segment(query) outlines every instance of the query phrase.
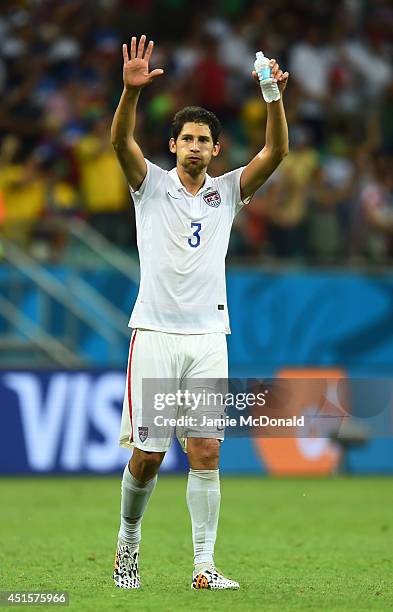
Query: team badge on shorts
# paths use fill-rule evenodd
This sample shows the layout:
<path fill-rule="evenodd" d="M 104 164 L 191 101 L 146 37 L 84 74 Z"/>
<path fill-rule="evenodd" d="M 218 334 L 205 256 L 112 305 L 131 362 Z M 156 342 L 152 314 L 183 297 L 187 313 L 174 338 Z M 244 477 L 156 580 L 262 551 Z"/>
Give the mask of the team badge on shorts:
<path fill-rule="evenodd" d="M 140 440 L 143 444 L 145 442 L 148 436 L 148 427 L 138 427 L 138 432 Z"/>
<path fill-rule="evenodd" d="M 203 197 L 204 201 L 210 206 L 216 208 L 220 205 L 221 201 L 221 198 L 219 193 L 216 189 L 215 191 L 210 191 L 204 194 Z"/>

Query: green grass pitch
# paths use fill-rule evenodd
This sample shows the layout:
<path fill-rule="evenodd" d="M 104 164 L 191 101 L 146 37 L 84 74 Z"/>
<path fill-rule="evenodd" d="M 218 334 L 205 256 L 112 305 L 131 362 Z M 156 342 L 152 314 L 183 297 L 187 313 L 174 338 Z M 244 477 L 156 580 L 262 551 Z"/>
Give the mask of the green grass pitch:
<path fill-rule="evenodd" d="M 120 482 L 120 477 L 0 479 L 0 590 L 65 590 L 70 592 L 70 609 L 78 611 L 221 611 L 279 611 L 392 610 L 393 604 L 393 479 L 386 478 L 272 479 L 261 477 L 223 477 L 221 518 L 216 549 L 217 566 L 242 584 L 238 592 L 194 592 L 190 590 L 192 559 L 190 525 L 185 500 L 186 477 L 161 476 L 145 516 L 141 552 L 142 589 L 138 592 L 115 589 L 111 577 L 118 525 Z"/>

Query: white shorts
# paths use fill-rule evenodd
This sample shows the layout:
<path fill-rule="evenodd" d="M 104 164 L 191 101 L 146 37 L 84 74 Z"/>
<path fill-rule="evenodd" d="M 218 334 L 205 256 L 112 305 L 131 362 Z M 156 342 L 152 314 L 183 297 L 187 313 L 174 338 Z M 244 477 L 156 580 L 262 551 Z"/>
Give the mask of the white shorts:
<path fill-rule="evenodd" d="M 201 428 L 199 424 L 194 426 L 190 425 L 178 428 L 177 424 L 179 416 L 186 416 L 188 408 L 182 403 L 171 408 L 171 416 L 176 417 L 176 426 L 159 430 L 155 427 L 150 427 L 145 425 L 153 422 L 157 415 L 157 409 L 148 398 L 153 397 L 151 389 L 157 389 L 157 384 L 169 384 L 165 389 L 175 391 L 185 378 L 197 387 L 201 379 L 227 381 L 228 372 L 227 346 L 225 333 L 192 334 L 176 334 L 135 328 L 131 337 L 119 443 L 121 447 L 130 448 L 134 446 L 142 450 L 153 452 L 164 452 L 169 450 L 175 431 L 185 450 L 187 437 L 212 438 L 223 440 L 224 432 L 222 427 Z M 198 406 L 199 413 L 204 410 L 204 406 Z M 212 409 L 206 411 L 212 416 Z M 222 407 L 214 411 L 222 412 Z"/>

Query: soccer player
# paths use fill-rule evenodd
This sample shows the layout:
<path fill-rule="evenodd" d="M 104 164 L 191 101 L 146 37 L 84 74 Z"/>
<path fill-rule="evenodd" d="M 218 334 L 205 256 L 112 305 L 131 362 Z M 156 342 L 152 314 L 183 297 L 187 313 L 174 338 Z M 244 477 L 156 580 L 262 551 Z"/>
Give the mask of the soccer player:
<path fill-rule="evenodd" d="M 149 62 L 153 49 L 153 40 L 147 44 L 144 34 L 138 41 L 132 36 L 129 56 L 127 44 L 123 45 L 123 72 L 124 88 L 113 121 L 110 138 L 129 185 L 134 202 L 141 273 L 139 293 L 130 319 L 132 329 L 119 446 L 133 448 L 133 454 L 122 475 L 121 518 L 113 577 L 116 587 L 131 589 L 140 587 L 138 561 L 142 519 L 157 480 L 158 470 L 173 437 L 173 428 L 159 437 L 142 424 L 154 409 L 151 403 L 142 403 L 142 379 L 226 379 L 228 375 L 226 336 L 230 332 L 226 301 L 225 260 L 233 219 L 276 168 L 288 151 L 288 131 L 282 99 L 268 104 L 265 146 L 247 165 L 213 179 L 206 172 L 212 158 L 219 154 L 220 123 L 213 113 L 198 107 L 186 107 L 174 116 L 169 149 L 176 157 L 176 167 L 168 172 L 147 160 L 134 138 L 137 103 L 142 89 L 163 74 L 162 68 L 149 71 Z M 238 589 L 240 584 L 225 577 L 215 568 L 213 555 L 220 507 L 219 450 L 223 435 L 221 428 L 211 430 L 190 426 L 184 435 L 184 443 L 190 465 L 186 497 L 191 519 L 194 551 L 194 569 L 191 587 L 195 589 Z M 281 71 L 276 61 L 271 59 L 272 72 L 282 94 L 287 83 L 289 73 Z"/>

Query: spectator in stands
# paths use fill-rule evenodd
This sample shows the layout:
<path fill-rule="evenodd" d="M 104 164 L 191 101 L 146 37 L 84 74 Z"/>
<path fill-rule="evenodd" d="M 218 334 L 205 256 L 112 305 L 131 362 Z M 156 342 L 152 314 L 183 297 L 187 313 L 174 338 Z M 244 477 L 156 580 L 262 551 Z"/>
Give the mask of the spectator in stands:
<path fill-rule="evenodd" d="M 111 117 L 104 115 L 93 123 L 92 131 L 81 138 L 75 147 L 76 156 L 79 161 L 80 177 L 80 188 L 84 210 L 89 216 L 91 225 L 98 231 L 113 241 L 119 244 L 127 244 L 127 224 L 125 225 L 125 214 L 129 208 L 129 197 L 126 184 L 108 137 Z"/>
<path fill-rule="evenodd" d="M 307 225 L 308 243 L 308 248 L 311 258 L 321 263 L 327 263 L 337 261 L 339 257 L 344 255 L 348 241 L 350 208 L 353 195 L 355 176 L 355 168 L 350 156 L 350 150 L 341 133 L 333 133 L 329 139 L 327 155 L 324 156 L 319 167 L 317 167 L 310 182 L 307 205 L 308 215 Z"/>
<path fill-rule="evenodd" d="M 290 71 L 300 93 L 300 107 L 299 111 L 301 120 L 312 132 L 314 145 L 322 146 L 325 136 L 326 122 L 326 112 L 329 102 L 329 75 L 331 58 L 329 52 L 323 44 L 322 31 L 319 23 L 311 21 L 305 25 L 305 32 L 303 40 L 295 44 L 290 51 L 289 58 Z"/>
<path fill-rule="evenodd" d="M 318 155 L 315 149 L 310 144 L 311 135 L 308 129 L 301 126 L 295 126 L 290 132 L 291 151 L 281 165 L 278 174 L 266 184 L 266 213 L 268 224 L 268 237 L 274 254 L 280 257 L 304 257 L 306 253 L 306 227 L 307 205 L 307 194 L 313 176 L 318 164 Z"/>
<path fill-rule="evenodd" d="M 69 242 L 69 237 L 65 221 L 78 215 L 81 211 L 81 203 L 79 193 L 67 178 L 68 170 L 67 166 L 62 159 L 50 156 L 51 151 L 41 147 L 36 150 L 35 155 L 41 159 L 41 172 L 44 183 L 44 204 L 42 216 L 33 226 L 33 236 L 34 240 L 33 251 L 34 256 L 45 261 L 57 261 L 61 259 Z"/>
<path fill-rule="evenodd" d="M 194 87 L 194 103 L 208 109 L 219 116 L 224 123 L 231 105 L 230 95 L 228 95 L 227 82 L 227 71 L 220 59 L 218 53 L 218 47 L 216 39 L 210 35 L 204 35 L 202 42 L 203 53 L 200 61 L 197 65 L 193 75 L 192 84 Z"/>
<path fill-rule="evenodd" d="M 0 189 L 5 210 L 5 220 L 4 233 L 23 244 L 27 244 L 34 222 L 39 218 L 43 211 L 45 198 L 45 187 L 39 160 L 32 153 L 25 159 L 18 158 L 21 154 L 19 141 L 13 137 L 8 137 L 3 142 L 0 153 Z"/>
<path fill-rule="evenodd" d="M 391 160 L 383 155 L 379 155 L 372 163 L 372 173 L 369 178 L 365 183 L 360 193 L 361 212 L 363 213 L 363 223 L 362 248 L 372 261 L 377 262 L 386 263 L 387 259 L 393 257 L 393 178 L 392 173 Z"/>

